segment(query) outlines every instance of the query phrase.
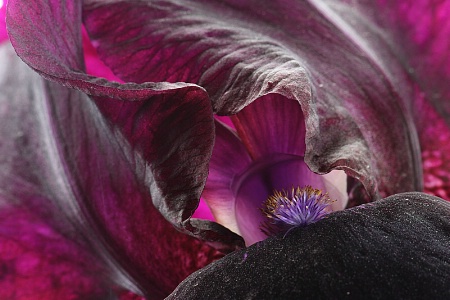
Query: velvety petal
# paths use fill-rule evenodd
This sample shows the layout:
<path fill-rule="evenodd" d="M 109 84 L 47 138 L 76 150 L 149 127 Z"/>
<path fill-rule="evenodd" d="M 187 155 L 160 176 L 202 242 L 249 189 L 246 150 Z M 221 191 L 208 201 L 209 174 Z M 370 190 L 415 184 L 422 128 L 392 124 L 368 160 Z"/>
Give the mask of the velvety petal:
<path fill-rule="evenodd" d="M 188 277 L 167 299 L 344 299 L 445 299 L 450 297 L 448 282 L 450 271 L 450 204 L 442 199 L 418 193 L 405 193 L 353 209 L 336 212 L 321 220 L 306 227 L 293 230 L 285 236 L 280 235 L 231 254 Z"/>
<path fill-rule="evenodd" d="M 135 153 L 144 159 L 144 164 L 140 170 L 142 182 L 150 192 L 153 203 L 167 219 L 184 231 L 212 242 L 221 240 L 227 244 L 223 248 L 234 249 L 239 243 L 239 238 L 219 225 L 208 222 L 195 221 L 195 225 L 188 220 L 198 205 L 207 176 L 209 159 L 212 149 L 214 137 L 214 127 L 210 101 L 204 89 L 192 84 L 159 82 L 141 84 L 129 83 L 121 84 L 85 74 L 81 43 L 81 3 L 77 1 L 36 0 L 34 1 L 11 1 L 8 7 L 8 29 L 15 50 L 24 61 L 46 78 L 80 90 L 92 96 L 99 109 L 114 126 L 120 130 Z M 55 21 L 67 25 L 60 29 L 54 26 Z M 34 14 L 35 10 L 42 13 Z"/>
<path fill-rule="evenodd" d="M 0 65 L 1 102 L 0 111 L 3 126 L 0 127 L 2 139 L 0 146 L 0 193 L 12 201 L 20 200 L 19 205 L 25 205 L 41 217 L 46 219 L 49 224 L 69 237 L 86 244 L 101 262 L 109 267 L 110 276 L 120 285 L 155 299 L 163 298 L 186 276 L 220 256 L 218 252 L 198 240 L 176 230 L 154 207 L 149 190 L 143 184 L 146 174 L 152 171 L 140 154 L 135 152 L 119 130 L 112 128 L 95 105 L 85 94 L 45 80 L 22 63 L 8 44 L 1 48 L 1 61 L 7 63 Z"/>
<path fill-rule="evenodd" d="M 269 94 L 259 99 L 246 107 L 236 115 L 232 116 L 232 120 L 240 137 L 245 145 L 253 160 L 257 160 L 269 155 L 278 153 L 304 156 L 306 147 L 305 144 L 305 125 L 303 115 L 300 104 L 296 101 L 286 99 L 278 94 Z"/>
<path fill-rule="evenodd" d="M 236 222 L 235 213 L 235 194 L 231 187 L 234 180 L 238 175 L 245 171 L 251 163 L 251 159 L 249 155 L 241 141 L 234 131 L 220 122 L 215 121 L 215 130 L 216 136 L 214 150 L 210 162 L 210 169 L 206 185 L 202 195 L 208 203 L 217 222 L 224 224 L 235 233 L 240 233 Z"/>
<path fill-rule="evenodd" d="M 214 110 L 219 114 L 235 113 L 251 102 L 268 94 L 279 94 L 301 104 L 306 126 L 306 146 L 305 161 L 314 172 L 325 173 L 334 168 L 343 169 L 350 175 L 362 181 L 372 198 L 404 191 L 422 189 L 419 145 L 411 111 L 413 90 L 404 69 L 386 45 L 391 41 L 383 40 L 378 28 L 352 8 L 352 3 L 336 1 L 325 2 L 319 1 L 269 1 L 262 10 L 260 1 L 164 1 L 132 2 L 112 1 L 106 2 L 92 0 L 85 2 L 83 17 L 88 33 L 98 46 L 100 56 L 117 75 L 127 81 L 186 81 L 202 85 L 211 97 Z M 345 19 L 339 14 L 342 6 L 353 13 L 353 18 Z"/>

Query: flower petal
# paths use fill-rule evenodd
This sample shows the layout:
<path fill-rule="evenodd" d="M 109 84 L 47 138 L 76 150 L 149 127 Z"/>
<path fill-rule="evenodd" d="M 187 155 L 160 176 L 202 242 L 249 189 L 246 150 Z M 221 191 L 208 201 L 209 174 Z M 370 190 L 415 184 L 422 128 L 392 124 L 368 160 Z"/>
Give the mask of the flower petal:
<path fill-rule="evenodd" d="M 281 235 L 273 237 L 245 249 L 232 253 L 188 277 L 167 299 L 258 299 L 415 299 L 419 298 L 430 299 L 449 298 L 448 279 L 450 275 L 450 204 L 442 199 L 418 193 L 406 193 L 397 195 L 360 207 L 333 213 L 315 223 L 303 228 L 293 230 L 285 236 Z"/>
<path fill-rule="evenodd" d="M 446 119 L 450 125 L 450 87 L 448 83 L 450 76 L 450 38 L 450 2 L 446 0 L 420 0 L 416 1 L 408 0 L 379 0 L 377 1 L 364 1 L 361 8 L 362 12 L 368 12 L 368 16 L 376 21 L 381 28 L 387 29 L 387 32 L 396 43 L 391 45 L 396 54 L 407 66 L 412 78 L 416 80 L 429 100 Z"/>
<path fill-rule="evenodd" d="M 108 299 L 112 296 L 111 285 L 108 274 L 96 257 L 90 253 L 81 245 L 71 240 L 51 227 L 43 220 L 24 207 L 8 207 L 1 205 L 0 213 L 0 299 L 7 299 L 103 299 Z"/>
<path fill-rule="evenodd" d="M 277 153 L 304 156 L 306 147 L 305 144 L 305 125 L 303 115 L 300 104 L 296 101 L 285 98 L 278 94 L 270 94 L 260 98 L 246 107 L 236 115 L 232 116 L 232 120 L 240 137 L 245 145 L 253 160 L 257 160 Z"/>
<path fill-rule="evenodd" d="M 373 19 L 385 32 L 393 42 L 389 46 L 407 70 L 412 81 L 417 83 L 416 91 L 415 116 L 421 144 L 424 173 L 424 185 L 426 191 L 450 201 L 450 149 L 448 143 L 450 136 L 450 87 L 448 83 L 450 76 L 450 18 L 450 2 L 445 0 L 421 0 L 417 1 L 407 0 L 396 1 L 386 0 L 378 1 L 364 1 L 359 8 L 369 18 Z"/>
<path fill-rule="evenodd" d="M 0 6 L 0 43 L 1 43 L 7 40 L 7 34 L 5 21 L 6 9 L 6 0 L 3 2 L 0 0 L 0 3 L 3 3 L 3 6 Z"/>
<path fill-rule="evenodd" d="M 380 38 L 379 30 L 348 3 L 339 1 L 298 1 L 293 3 L 284 1 L 272 1 L 261 10 L 259 2 L 211 1 L 171 1 L 145 2 L 101 1 L 89 0 L 84 7 L 84 20 L 88 33 L 98 46 L 99 54 L 117 75 L 126 81 L 186 81 L 202 85 L 210 95 L 214 110 L 219 114 L 234 114 L 253 101 L 268 94 L 280 94 L 286 98 L 299 101 L 305 117 L 306 133 L 306 146 L 305 161 L 314 172 L 325 173 L 337 168 L 362 181 L 372 199 L 404 191 L 422 189 L 419 143 L 411 110 L 414 97 L 405 70 L 386 46 L 389 42 Z M 356 16 L 345 20 L 339 13 L 342 6 Z"/>
<path fill-rule="evenodd" d="M 217 222 L 225 226 L 234 232 L 240 234 L 235 217 L 235 196 L 231 187 L 234 179 L 246 169 L 252 161 L 243 144 L 233 131 L 227 126 L 218 121 L 215 122 L 216 134 L 215 144 L 210 163 L 210 170 L 203 194 Z"/>
<path fill-rule="evenodd" d="M 183 278 L 221 255 L 200 241 L 176 230 L 153 206 L 150 192 L 143 184 L 146 174 L 152 172 L 140 154 L 134 151 L 121 132 L 111 126 L 88 97 L 82 93 L 43 79 L 21 62 L 9 44 L 1 48 L 1 60 L 8 63 L 0 65 L 1 104 L 0 113 L 2 121 L 0 151 L 0 192 L 10 199 L 21 199 L 20 205 L 26 205 L 58 230 L 78 241 L 84 237 L 92 251 L 97 253 L 102 263 L 108 265 L 111 273 L 117 283 L 136 292 L 156 298 L 161 298 L 168 294 Z"/>
<path fill-rule="evenodd" d="M 153 203 L 164 216 L 181 230 L 214 243 L 221 241 L 223 250 L 235 249 L 240 243 L 238 237 L 220 226 L 196 220 L 194 225 L 189 219 L 198 205 L 201 193 L 207 178 L 209 156 L 212 151 L 214 136 L 213 118 L 210 101 L 204 89 L 193 84 L 179 83 L 149 82 L 144 84 L 126 83 L 122 84 L 86 75 L 82 53 L 81 32 L 81 1 L 34 0 L 25 2 L 19 1 L 10 1 L 7 13 L 8 30 L 15 50 L 22 59 L 45 78 L 82 91 L 90 95 L 104 116 L 123 134 L 135 153 L 144 159 L 144 167 L 140 170 L 142 181 L 150 191 Z M 53 25 L 56 21 L 66 25 L 61 30 Z M 35 11 L 41 12 L 38 17 Z"/>

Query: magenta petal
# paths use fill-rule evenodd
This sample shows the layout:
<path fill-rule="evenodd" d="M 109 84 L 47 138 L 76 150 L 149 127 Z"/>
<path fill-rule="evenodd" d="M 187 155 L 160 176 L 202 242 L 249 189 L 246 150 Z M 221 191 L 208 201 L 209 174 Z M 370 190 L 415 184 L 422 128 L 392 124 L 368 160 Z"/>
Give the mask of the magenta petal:
<path fill-rule="evenodd" d="M 26 205 L 41 217 L 46 219 L 50 225 L 70 236 L 77 241 L 87 239 L 87 243 L 99 257 L 99 261 L 110 269 L 110 275 L 118 284 L 155 298 L 163 298 L 185 277 L 221 255 L 200 241 L 176 230 L 155 208 L 148 188 L 143 184 L 146 175 L 151 173 L 151 169 L 139 154 L 134 151 L 121 132 L 110 127 L 110 123 L 106 120 L 88 97 L 82 93 L 43 79 L 21 62 L 8 44 L 1 48 L 1 61 L 6 61 L 7 65 L 0 65 L 0 83 L 2 92 L 0 96 L 0 113 L 3 124 L 0 128 L 2 139 L 0 146 L 0 195 L 6 195 L 8 201 L 21 200 L 20 205 Z M 160 160 L 160 164 L 168 163 Z M 171 154 L 166 152 L 165 157 Z"/>
<path fill-rule="evenodd" d="M 416 80 L 426 96 L 450 124 L 450 85 L 448 84 L 450 76 L 450 2 L 446 0 L 379 0 L 364 2 L 361 9 L 370 13 L 368 17 L 375 19 L 379 26 L 387 30 L 390 39 L 396 42 L 392 46 L 398 58 L 405 63 L 412 78 Z"/>
<path fill-rule="evenodd" d="M 7 40 L 7 34 L 5 21 L 6 11 L 6 0 L 3 0 L 3 5 L 4 6 L 0 7 L 0 43 L 1 43 Z M 1 0 L 0 0 L 0 4 L 1 2 Z"/>
<path fill-rule="evenodd" d="M 110 284 L 107 274 L 98 259 L 79 244 L 69 239 L 64 235 L 56 231 L 33 213 L 23 208 L 2 206 L 0 212 L 0 299 L 76 299 L 80 300 L 89 299 L 107 299 L 112 296 Z"/>

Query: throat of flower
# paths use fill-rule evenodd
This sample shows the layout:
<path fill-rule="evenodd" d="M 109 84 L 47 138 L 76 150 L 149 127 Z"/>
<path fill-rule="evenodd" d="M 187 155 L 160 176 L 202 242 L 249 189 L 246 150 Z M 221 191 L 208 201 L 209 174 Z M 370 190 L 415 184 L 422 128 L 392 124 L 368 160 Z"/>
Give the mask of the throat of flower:
<path fill-rule="evenodd" d="M 332 211 L 331 204 L 336 201 L 330 198 L 327 193 L 323 193 L 321 190 L 312 188 L 311 186 L 293 188 L 289 191 L 276 191 L 265 201 L 261 210 L 262 214 L 266 217 L 260 226 L 261 231 L 268 236 L 283 233 L 287 234 L 291 229 L 299 227 L 303 227 L 318 221 Z"/>

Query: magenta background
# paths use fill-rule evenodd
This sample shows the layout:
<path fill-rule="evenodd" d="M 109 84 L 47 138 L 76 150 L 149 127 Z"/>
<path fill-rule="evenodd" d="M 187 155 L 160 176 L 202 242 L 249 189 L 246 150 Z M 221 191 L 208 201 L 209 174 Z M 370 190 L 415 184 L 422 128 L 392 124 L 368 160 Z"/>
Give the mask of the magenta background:
<path fill-rule="evenodd" d="M 0 10 L 0 42 L 2 42 L 7 39 L 6 26 L 5 22 L 6 8 L 6 0 L 2 0 L 4 1 L 3 5 Z"/>

